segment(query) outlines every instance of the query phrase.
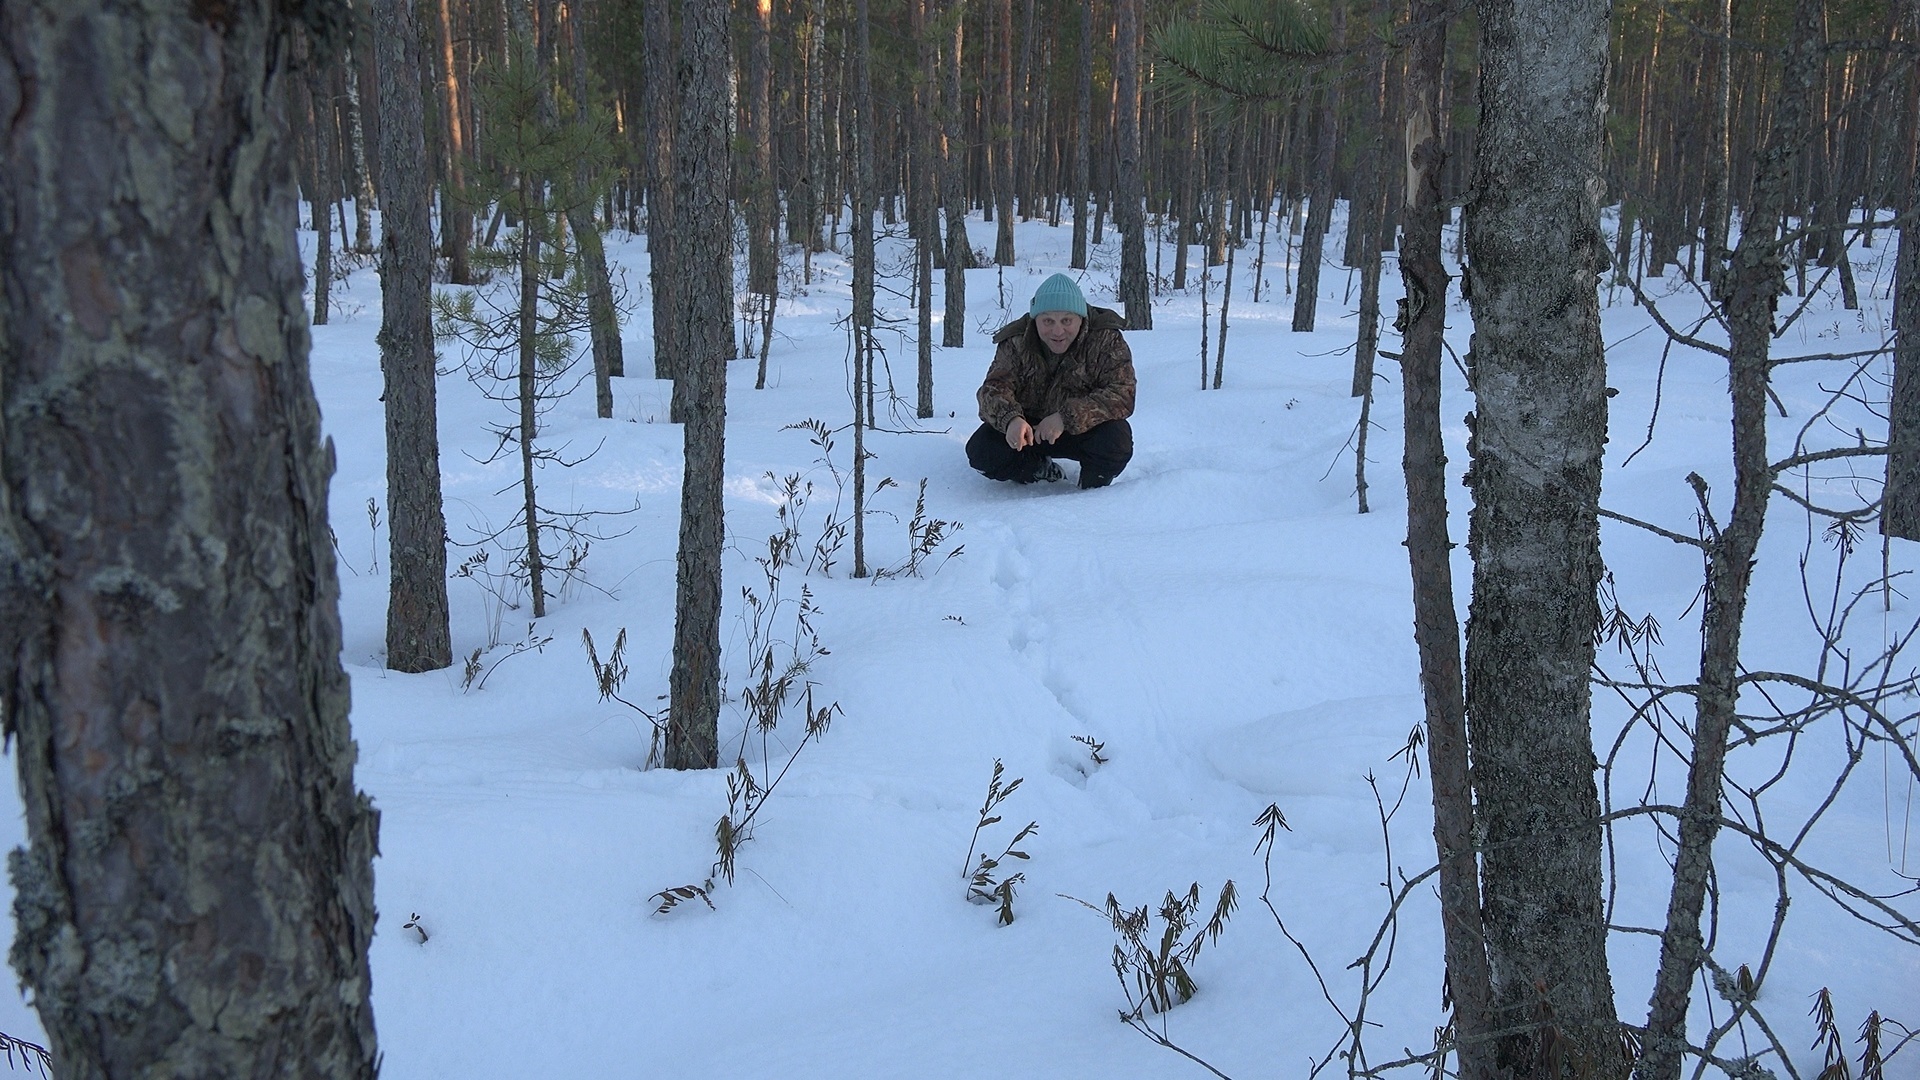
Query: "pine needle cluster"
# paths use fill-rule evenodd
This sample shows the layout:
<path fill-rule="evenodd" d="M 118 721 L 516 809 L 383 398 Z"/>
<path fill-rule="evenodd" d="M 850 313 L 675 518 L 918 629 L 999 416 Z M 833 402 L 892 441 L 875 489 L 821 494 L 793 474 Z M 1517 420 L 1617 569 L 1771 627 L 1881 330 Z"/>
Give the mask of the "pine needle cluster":
<path fill-rule="evenodd" d="M 1179 99 L 1239 104 L 1288 101 L 1300 93 L 1307 79 L 1335 59 L 1328 49 L 1328 34 L 1320 16 L 1298 0 L 1207 0 L 1194 15 L 1172 19 L 1153 36 L 1152 45 L 1169 77 L 1165 86 Z"/>

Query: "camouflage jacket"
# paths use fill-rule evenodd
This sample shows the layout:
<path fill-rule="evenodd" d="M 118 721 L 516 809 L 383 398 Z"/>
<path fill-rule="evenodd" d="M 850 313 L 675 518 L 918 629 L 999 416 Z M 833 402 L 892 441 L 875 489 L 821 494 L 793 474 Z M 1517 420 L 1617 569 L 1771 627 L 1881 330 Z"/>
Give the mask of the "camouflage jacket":
<path fill-rule="evenodd" d="M 1034 423 L 1057 411 L 1062 415 L 1065 434 L 1079 435 L 1106 421 L 1129 417 L 1134 409 L 1136 384 L 1130 350 L 1121 333 L 1125 319 L 1110 309 L 1090 307 L 1082 332 L 1065 354 L 1053 355 L 1039 337 L 1031 316 L 1024 316 L 995 333 L 996 354 L 977 396 L 982 421 L 1001 432 L 1017 413 Z"/>

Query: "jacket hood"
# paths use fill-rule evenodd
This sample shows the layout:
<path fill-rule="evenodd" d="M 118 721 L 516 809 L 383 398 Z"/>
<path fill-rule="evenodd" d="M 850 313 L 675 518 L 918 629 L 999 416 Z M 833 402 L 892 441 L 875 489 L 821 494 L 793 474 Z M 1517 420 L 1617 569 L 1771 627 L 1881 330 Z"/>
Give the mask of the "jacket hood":
<path fill-rule="evenodd" d="M 1125 318 L 1112 309 L 1089 305 L 1083 332 L 1102 329 L 1124 330 L 1126 326 Z M 1026 334 L 1032 329 L 1033 319 L 1031 315 L 1024 315 L 995 332 L 992 340 L 996 345 Z"/>

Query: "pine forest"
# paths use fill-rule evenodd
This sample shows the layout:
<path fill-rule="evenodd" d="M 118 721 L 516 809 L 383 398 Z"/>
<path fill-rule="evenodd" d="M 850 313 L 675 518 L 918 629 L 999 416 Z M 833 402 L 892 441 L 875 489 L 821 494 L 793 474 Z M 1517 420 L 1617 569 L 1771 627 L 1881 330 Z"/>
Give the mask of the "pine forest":
<path fill-rule="evenodd" d="M 0 993 L 5 1071 L 64 1078 L 919 1077 L 1890 1080 L 1920 1073 L 1920 494 L 1920 0 L 0 0 L 0 723 L 19 783 L 0 798 L 18 999 Z"/>

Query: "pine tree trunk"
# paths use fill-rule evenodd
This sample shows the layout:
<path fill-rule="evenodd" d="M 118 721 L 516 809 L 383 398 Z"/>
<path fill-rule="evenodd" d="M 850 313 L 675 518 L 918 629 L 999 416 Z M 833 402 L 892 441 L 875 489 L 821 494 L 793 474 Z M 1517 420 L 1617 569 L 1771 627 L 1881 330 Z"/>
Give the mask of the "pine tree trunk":
<path fill-rule="evenodd" d="M 1707 43 L 1714 61 L 1715 99 L 1709 115 L 1708 151 L 1711 156 L 1708 166 L 1704 245 L 1708 271 L 1707 276 L 1714 297 L 1721 298 L 1727 255 L 1731 209 L 1729 196 L 1732 167 L 1731 144 L 1732 56 L 1732 0 L 1716 0 L 1720 40 Z"/>
<path fill-rule="evenodd" d="M 517 196 L 521 212 L 519 259 L 519 303 L 517 315 L 518 370 L 517 391 L 519 418 L 516 435 L 521 466 L 522 512 L 526 547 L 523 555 L 533 618 L 545 617 L 544 560 L 541 545 L 535 475 L 536 452 L 534 446 L 538 424 L 538 302 L 541 286 L 542 223 L 546 215 L 538 180 L 523 173 L 519 178 Z"/>
<path fill-rule="evenodd" d="M 1324 239 L 1330 226 L 1334 197 L 1334 170 L 1341 92 L 1341 66 L 1336 63 L 1329 70 L 1321 94 L 1309 196 L 1309 209 L 1299 255 L 1297 286 L 1291 329 L 1295 332 L 1311 332 L 1316 322 L 1320 272 L 1324 251 Z M 1331 41 L 1334 51 L 1344 50 L 1345 42 L 1345 4 L 1332 5 Z"/>
<path fill-rule="evenodd" d="M 1511 1075 L 1527 1072 L 1559 1045 L 1592 1078 L 1624 1077 L 1626 1067 L 1606 951 L 1607 931 L 1602 902 L 1602 837 L 1590 718 L 1590 683 L 1600 575 L 1598 509 L 1606 431 L 1605 365 L 1599 318 L 1598 277 L 1608 261 L 1599 221 L 1611 0 L 1485 0 L 1478 6 L 1482 35 L 1474 207 L 1467 218 L 1468 294 L 1475 319 L 1470 379 L 1476 400 L 1471 461 L 1473 596 L 1467 630 L 1466 681 L 1476 810 L 1483 835 L 1483 913 L 1492 982 L 1491 1009 L 1503 1026 L 1527 1028 L 1496 1041 L 1496 1063 Z"/>
<path fill-rule="evenodd" d="M 614 409 L 610 378 L 624 376 L 624 355 L 602 238 L 590 199 L 594 179 L 583 162 L 576 168 L 566 218 L 577 245 L 577 254 L 586 285 L 591 347 L 595 373 L 596 413 L 600 418 L 611 418 Z M 572 91 L 575 123 L 588 124 L 588 97 L 587 58 L 582 39 L 579 12 L 569 10 L 569 48 L 572 59 Z"/>
<path fill-rule="evenodd" d="M 990 74 L 993 90 L 992 128 L 987 138 L 992 151 L 993 185 L 996 220 L 995 264 L 1003 267 L 1015 265 L 1013 226 L 1014 198 L 1014 148 L 1021 134 L 1015 128 L 1013 109 L 1014 64 L 1012 54 L 1012 25 L 1011 0 L 990 0 L 994 58 L 997 62 Z"/>
<path fill-rule="evenodd" d="M 936 216 L 936 173 L 932 98 L 937 79 L 934 45 L 927 24 L 927 0 L 909 0 L 918 75 L 913 80 L 913 119 L 907 136 L 913 162 L 910 212 L 915 232 L 917 329 L 916 342 L 916 417 L 926 419 L 933 417 L 932 303 L 931 296 L 935 249 L 941 241 Z"/>
<path fill-rule="evenodd" d="M 1209 266 L 1219 266 L 1226 262 L 1231 235 L 1231 222 L 1228 214 L 1229 184 L 1229 136 L 1225 125 L 1214 124 L 1210 133 L 1211 150 L 1209 159 L 1210 189 L 1212 205 L 1209 217 L 1208 247 L 1206 259 Z"/>
<path fill-rule="evenodd" d="M 360 72 L 353 31 L 359 21 L 356 11 L 345 20 L 348 32 L 346 43 L 340 55 L 339 72 L 343 81 L 348 157 L 354 182 L 355 203 L 354 252 L 361 254 L 373 254 L 371 218 L 376 196 L 373 180 L 369 166 L 360 94 Z"/>
<path fill-rule="evenodd" d="M 436 34 L 442 86 L 440 95 L 445 127 L 447 163 L 447 180 L 441 195 L 442 246 L 449 263 L 449 280 L 454 284 L 475 284 L 470 262 L 473 234 L 473 209 L 466 200 L 465 179 L 467 136 L 465 117 L 464 81 L 455 51 L 449 0 L 437 0 Z"/>
<path fill-rule="evenodd" d="M 854 578 L 868 578 L 864 528 L 866 483 L 864 434 L 871 414 L 873 389 L 872 340 L 875 312 L 875 248 L 873 231 L 875 115 L 871 84 L 870 12 L 868 0 L 856 0 L 853 56 L 855 165 L 852 189 L 852 325 L 854 348 L 852 361 L 853 439 L 853 512 Z"/>
<path fill-rule="evenodd" d="M 1074 150 L 1072 179 L 1073 191 L 1073 229 L 1070 267 L 1084 270 L 1088 265 L 1090 164 L 1091 146 L 1091 97 L 1093 57 L 1093 4 L 1079 4 L 1079 63 L 1076 81 Z"/>
<path fill-rule="evenodd" d="M 806 135 L 808 151 L 808 188 L 805 203 L 808 210 L 806 251 L 809 282 L 811 270 L 811 255 L 823 251 L 822 231 L 827 190 L 826 116 L 824 43 L 826 20 L 824 0 L 810 0 L 809 19 L 807 84 L 808 118 Z"/>
<path fill-rule="evenodd" d="M 1033 204 L 1038 196 L 1036 181 L 1041 136 L 1046 116 L 1046 87 L 1032 77 L 1036 49 L 1035 26 L 1035 0 L 1022 0 L 1021 40 L 1017 74 L 1015 79 L 1014 148 L 1013 171 L 1015 192 L 1019 201 L 1020 220 L 1027 221 L 1039 216 Z"/>
<path fill-rule="evenodd" d="M 378 815 L 356 790 L 326 496 L 332 464 L 311 385 L 285 106 L 290 86 L 288 4 L 235 0 L 212 18 L 180 4 L 133 7 L 96 0 L 10 0 L 0 13 L 0 111 L 11 125 L 0 154 L 0 620 L 0 709 L 18 766 L 30 847 L 11 854 L 15 935 L 10 958 L 41 1018 L 60 1076 L 90 1080 L 157 1076 L 373 1078 L 377 1060 L 367 955 L 374 924 L 372 869 Z M 191 109 L 178 96 L 182 85 L 199 88 Z"/>
<path fill-rule="evenodd" d="M 332 135 L 335 127 L 332 104 L 322 64 L 309 53 L 305 58 L 307 90 L 311 105 L 314 171 L 314 188 L 309 194 L 312 223 L 316 233 L 316 251 L 313 272 L 313 304 L 311 322 L 314 326 L 327 325 L 330 317 L 330 291 L 333 274 L 331 213 L 337 185 L 333 155 Z"/>
<path fill-rule="evenodd" d="M 644 0 L 646 131 L 649 158 L 648 223 L 649 280 L 653 294 L 654 378 L 679 380 L 683 351 L 676 337 L 683 275 L 678 255 L 680 240 L 676 209 L 677 178 L 675 124 L 679 109 L 675 85 L 676 54 L 669 0 Z M 685 419 L 675 411 L 671 418 L 677 423 Z"/>
<path fill-rule="evenodd" d="M 962 106 L 962 60 L 965 19 L 962 11 L 953 12 L 951 37 L 942 43 L 945 86 L 941 108 L 944 147 L 942 167 L 943 201 L 946 219 L 944 299 L 942 347 L 955 348 L 965 346 L 966 272 L 972 265 L 972 251 L 966 228 L 967 205 L 964 181 L 966 156 Z M 954 0 L 956 7 L 963 6 L 965 0 Z"/>
<path fill-rule="evenodd" d="M 1125 310 L 1128 329 L 1152 329 L 1152 317 L 1145 257 L 1146 240 L 1141 169 L 1139 59 L 1141 36 L 1138 0 L 1115 0 L 1116 40 L 1115 68 L 1117 129 L 1114 219 L 1122 235 L 1119 298 Z"/>
<path fill-rule="evenodd" d="M 772 155 L 772 90 L 770 36 L 771 0 L 754 0 L 749 4 L 748 47 L 742 90 L 745 98 L 746 139 L 752 163 L 752 173 L 742 186 L 748 230 L 748 291 L 761 297 L 763 315 L 771 310 L 771 299 L 777 291 L 777 196 Z M 764 370 L 765 358 L 763 353 L 760 364 Z"/>
<path fill-rule="evenodd" d="M 729 193 L 728 0 L 682 0 L 683 45 L 679 79 L 681 106 L 675 152 L 676 217 L 683 245 L 678 256 L 685 288 L 679 290 L 676 335 L 682 354 L 675 390 L 676 413 L 683 419 L 685 460 L 677 566 L 676 614 L 666 764 L 673 769 L 716 767 L 719 705 L 721 554 L 724 543 L 724 441 L 726 365 L 732 354 L 733 274 Z"/>
<path fill-rule="evenodd" d="M 445 536 L 437 431 L 436 362 L 431 314 L 432 253 L 418 45 L 408 0 L 374 0 L 373 23 L 382 115 L 380 160 L 387 171 L 382 184 L 382 327 L 379 335 L 386 419 L 390 590 L 387 618 L 387 667 L 414 673 L 448 667 L 452 661 L 448 608 Z"/>
<path fill-rule="evenodd" d="M 1466 732 L 1462 661 L 1451 570 L 1445 447 L 1441 419 L 1441 382 L 1448 283 L 1441 252 L 1445 208 L 1440 187 L 1448 137 L 1445 112 L 1439 108 L 1450 0 L 1411 0 L 1410 40 L 1404 89 L 1405 224 L 1399 261 L 1405 294 L 1394 326 L 1404 335 L 1401 360 L 1404 403 L 1404 472 L 1408 502 L 1408 538 L 1417 644 L 1426 721 L 1445 957 L 1462 1080 L 1491 1080 L 1495 1075 L 1486 1038 L 1489 976 L 1482 927 Z"/>
<path fill-rule="evenodd" d="M 1370 412 L 1380 331 L 1380 288 L 1383 259 L 1383 223 L 1389 188 L 1387 161 L 1389 59 L 1386 48 L 1376 45 L 1367 51 L 1373 106 L 1372 137 L 1362 153 L 1363 166 L 1355 198 L 1350 203 L 1349 231 L 1361 275 L 1355 358 L 1350 396 L 1364 398 L 1363 415 Z M 1375 18 L 1384 23 L 1390 16 L 1389 0 L 1375 0 Z"/>
<path fill-rule="evenodd" d="M 1881 529 L 1886 535 L 1920 541 L 1920 221 L 1910 217 L 1900 230 L 1896 260 L 1894 315 L 1894 377 L 1890 407 L 1888 450 L 1889 456 Z M 1920 209 L 1920 168 L 1912 171 L 1905 212 L 1913 214 Z M 1920 85 L 1920 75 L 1910 71 L 1908 77 Z"/>
<path fill-rule="evenodd" d="M 1197 104 L 1189 103 L 1179 124 L 1183 133 L 1180 138 L 1180 158 L 1183 163 L 1176 183 L 1174 209 L 1177 220 L 1174 269 L 1172 288 L 1179 292 L 1187 289 L 1190 246 L 1196 241 L 1195 218 L 1197 214 L 1200 164 L 1199 115 Z"/>

